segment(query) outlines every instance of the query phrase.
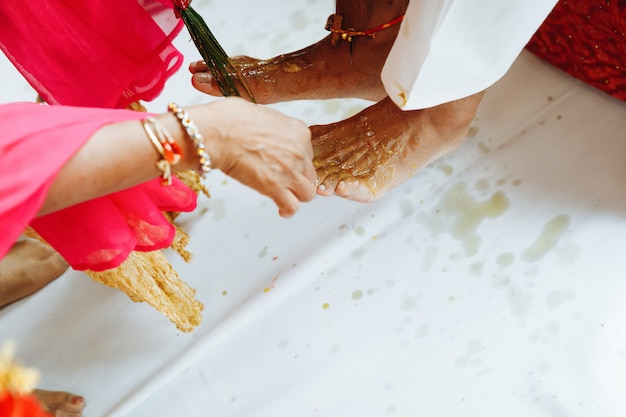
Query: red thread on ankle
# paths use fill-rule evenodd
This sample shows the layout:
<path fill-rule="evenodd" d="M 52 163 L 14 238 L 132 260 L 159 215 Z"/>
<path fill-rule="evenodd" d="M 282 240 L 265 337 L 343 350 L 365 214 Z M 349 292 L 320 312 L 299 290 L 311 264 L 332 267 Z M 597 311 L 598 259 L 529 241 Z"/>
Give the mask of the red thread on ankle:
<path fill-rule="evenodd" d="M 387 28 L 401 22 L 403 20 L 404 16 L 405 15 L 401 15 L 384 24 L 378 26 L 367 30 L 363 31 L 363 34 L 367 36 L 374 36 L 376 32 Z"/>
<path fill-rule="evenodd" d="M 392 26 L 403 21 L 404 15 L 399 16 L 386 23 L 380 25 L 373 28 L 362 31 L 358 31 L 353 28 L 347 29 L 348 30 L 334 28 L 332 24 L 335 16 L 341 16 L 337 15 L 331 15 L 328 20 L 326 25 L 326 29 L 334 34 L 338 35 L 342 39 L 351 42 L 353 37 L 358 36 L 366 36 L 374 38 L 377 32 Z M 340 26 L 341 19 L 337 22 Z M 335 42 L 333 39 L 333 44 Z"/>

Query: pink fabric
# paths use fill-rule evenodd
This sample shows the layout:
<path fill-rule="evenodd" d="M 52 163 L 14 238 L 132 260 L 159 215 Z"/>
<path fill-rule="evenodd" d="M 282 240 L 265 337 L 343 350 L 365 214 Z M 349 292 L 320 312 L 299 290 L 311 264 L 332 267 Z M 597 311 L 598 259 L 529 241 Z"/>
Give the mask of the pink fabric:
<path fill-rule="evenodd" d="M 99 127 L 112 122 L 142 119 L 145 115 L 134 111 L 60 106 L 47 106 L 30 103 L 0 104 L 0 120 L 12 122 L 3 124 L 3 133 L 0 145 L 0 196 L 0 257 L 4 255 L 29 222 L 76 269 L 105 270 L 119 265 L 132 250 L 152 250 L 169 246 L 174 236 L 174 230 L 161 211 L 189 211 L 195 208 L 196 194 L 175 178 L 171 187 L 162 187 L 158 179 L 129 189 L 83 203 L 33 220 L 57 172 L 65 163 Z"/>
<path fill-rule="evenodd" d="M 171 44 L 172 39 L 178 34 L 183 26 L 182 21 L 174 15 L 171 0 L 47 0 L 43 1 L 5 1 L 0 8 L 0 48 L 47 103 L 100 107 L 125 107 L 130 103 L 139 99 L 151 101 L 161 92 L 166 79 L 179 69 L 183 61 L 182 56 Z"/>
<path fill-rule="evenodd" d="M 46 193 L 59 170 L 98 128 L 108 123 L 143 118 L 146 114 L 102 108 L 124 107 L 133 101 L 153 99 L 161 92 L 165 82 L 182 65 L 182 56 L 170 43 L 182 27 L 182 22 L 174 16 L 171 0 L 47 0 L 4 2 L 0 10 L 0 48 L 28 81 L 51 106 L 42 106 L 30 103 L 17 103 L 0 106 L 0 179 L 0 258 L 4 255 L 29 222 L 76 269 L 105 270 L 120 265 L 132 250 L 152 250 L 170 246 L 175 230 L 164 217 L 162 211 L 189 211 L 196 207 L 196 194 L 176 179 L 171 187 L 162 187 L 157 180 L 34 219 L 45 198 Z"/>

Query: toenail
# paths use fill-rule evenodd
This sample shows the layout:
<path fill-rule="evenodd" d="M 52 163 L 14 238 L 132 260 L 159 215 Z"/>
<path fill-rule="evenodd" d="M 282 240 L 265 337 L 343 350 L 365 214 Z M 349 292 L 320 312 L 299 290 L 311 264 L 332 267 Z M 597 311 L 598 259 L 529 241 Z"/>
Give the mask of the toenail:
<path fill-rule="evenodd" d="M 327 187 L 326 188 L 325 184 L 321 184 L 318 188 L 318 190 L 322 191 L 326 191 Z"/>
<path fill-rule="evenodd" d="M 208 83 L 212 81 L 212 79 L 211 75 L 205 72 L 201 72 L 193 75 L 193 76 L 196 80 L 196 81 L 204 83 Z"/>
<path fill-rule="evenodd" d="M 70 401 L 71 403 L 75 405 L 79 405 L 83 403 L 84 402 L 84 398 L 80 396 L 71 396 Z"/>

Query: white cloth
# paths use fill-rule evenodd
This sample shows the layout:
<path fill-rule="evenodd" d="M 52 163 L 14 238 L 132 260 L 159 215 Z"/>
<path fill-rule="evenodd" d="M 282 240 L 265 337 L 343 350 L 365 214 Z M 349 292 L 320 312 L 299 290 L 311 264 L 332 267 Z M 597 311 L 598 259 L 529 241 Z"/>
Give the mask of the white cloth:
<path fill-rule="evenodd" d="M 74 391 L 87 397 L 86 416 L 95 417 L 327 417 L 343 416 L 384 417 L 624 417 L 626 376 L 626 304 L 623 300 L 626 291 L 624 170 L 626 105 L 562 73 L 529 53 L 523 53 L 507 74 L 486 93 L 470 137 L 457 152 L 447 155 L 375 203 L 365 205 L 336 198 L 316 198 L 291 219 L 281 219 L 268 199 L 214 171 L 207 179 L 212 196 L 194 216 L 184 218 L 194 259 L 189 265 L 171 257 L 182 277 L 194 287 L 205 307 L 203 324 L 192 334 L 179 334 L 166 319 L 146 305 L 133 303 L 117 291 L 98 285 L 80 272 L 71 272 L 31 297 L 0 310 L 0 339 L 14 338 L 19 359 L 43 372 L 41 387 Z M 306 102 L 290 103 L 289 111 L 313 123 L 349 108 Z M 185 103 L 187 76 L 168 93 Z"/>
<path fill-rule="evenodd" d="M 147 305 L 133 303 L 123 294 L 95 283 L 84 274 L 71 271 L 36 294 L 0 310 L 0 341 L 14 339 L 19 360 L 42 371 L 41 388 L 69 390 L 86 396 L 88 417 L 334 417 L 338 416 L 379 417 L 624 417 L 626 408 L 626 302 L 626 259 L 626 201 L 624 197 L 626 105 L 564 74 L 524 51 L 507 74 L 486 93 L 467 140 L 458 150 L 437 161 L 375 203 L 363 205 L 338 198 L 316 198 L 291 219 L 281 219 L 270 200 L 215 171 L 206 179 L 213 198 L 204 200 L 195 215 L 184 218 L 194 259 L 189 265 L 172 255 L 176 268 L 205 305 L 203 324 L 192 334 L 180 334 L 169 321 Z M 241 22 L 218 18 L 211 28 L 230 54 L 273 56 L 313 43 L 326 34 L 321 23 L 335 6 L 330 0 L 304 2 L 243 0 Z M 361 102 L 324 100 L 284 103 L 276 107 L 311 124 L 328 123 L 352 115 Z M 189 86 L 189 72 L 181 70 L 149 110 L 162 112 L 172 98 L 183 104 L 208 100 Z M 0 92 L 4 98 L 29 100 L 34 96 L 22 80 L 0 61 Z M 233 2 L 194 0 L 193 5 L 204 17 L 229 16 Z M 188 61 L 195 59 L 193 43 L 183 34 L 178 42 Z M 294 22 L 296 29 L 276 34 L 277 22 Z M 242 42 L 241 27 L 254 34 Z"/>
<path fill-rule="evenodd" d="M 411 1 L 396 40 L 382 72 L 382 79 L 388 94 L 398 106 L 406 110 L 412 110 L 431 107 L 474 94 L 487 88 L 504 75 L 527 42 L 554 6 L 557 0 L 442 0 L 438 1 Z"/>

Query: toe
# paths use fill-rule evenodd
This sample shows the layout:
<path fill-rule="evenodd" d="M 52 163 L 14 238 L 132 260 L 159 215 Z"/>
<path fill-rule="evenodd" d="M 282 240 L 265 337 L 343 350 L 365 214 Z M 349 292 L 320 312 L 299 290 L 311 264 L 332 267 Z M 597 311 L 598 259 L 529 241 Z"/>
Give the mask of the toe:
<path fill-rule="evenodd" d="M 335 193 L 336 195 L 356 202 L 367 203 L 377 200 L 379 196 L 375 195 L 367 185 L 367 183 L 363 183 L 354 178 L 347 178 L 341 180 L 336 187 Z"/>
<path fill-rule="evenodd" d="M 199 72 L 193 74 L 191 79 L 192 85 L 195 88 L 199 91 L 209 95 L 218 96 L 222 95 L 222 94 L 218 86 L 210 72 Z"/>
<path fill-rule="evenodd" d="M 357 191 L 359 186 L 359 182 L 355 179 L 351 178 L 349 179 L 343 179 L 336 184 L 335 190 L 335 194 L 341 197 L 348 198 Z"/>
<path fill-rule="evenodd" d="M 85 399 L 81 396 L 64 391 L 34 390 L 34 394 L 39 400 L 43 407 L 56 417 L 80 417 L 85 406 Z"/>
<path fill-rule="evenodd" d="M 335 194 L 335 190 L 338 182 L 338 179 L 336 175 L 331 174 L 322 179 L 318 181 L 319 184 L 317 188 L 317 194 L 323 196 L 329 196 Z"/>

